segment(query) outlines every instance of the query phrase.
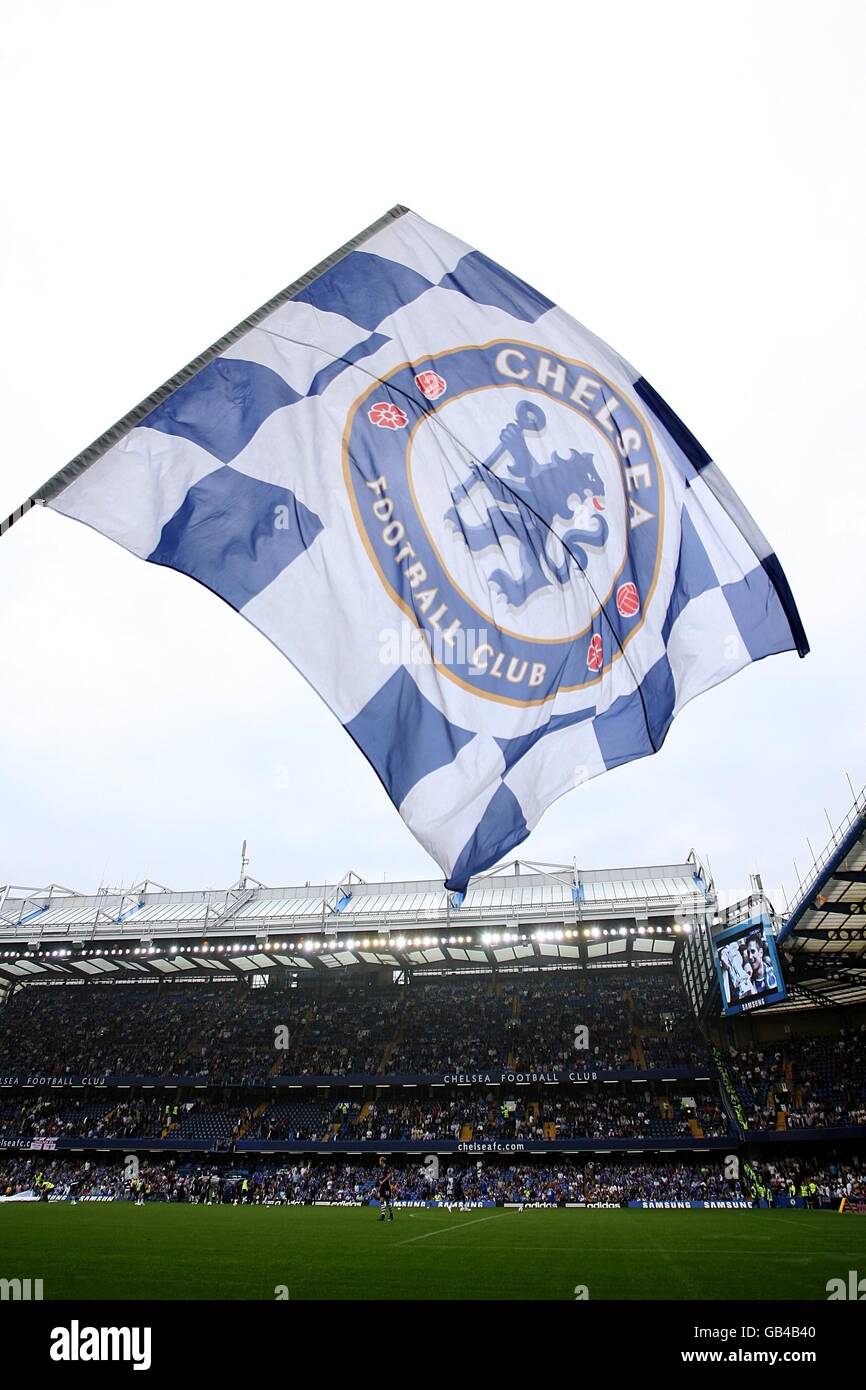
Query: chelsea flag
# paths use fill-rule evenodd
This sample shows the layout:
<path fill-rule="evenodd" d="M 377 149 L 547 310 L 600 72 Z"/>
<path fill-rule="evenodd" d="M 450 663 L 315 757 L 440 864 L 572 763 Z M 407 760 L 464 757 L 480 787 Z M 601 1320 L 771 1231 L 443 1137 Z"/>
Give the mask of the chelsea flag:
<path fill-rule="evenodd" d="M 470 247 L 399 206 L 223 338 L 71 463 L 21 508 L 41 502 L 96 529 L 143 559 L 184 573 L 213 591 L 270 639 L 320 694 L 373 767 L 405 822 L 458 890 L 526 837 L 553 800 L 590 777 L 660 749 L 674 716 L 692 698 L 765 655 L 809 648 L 788 584 L 774 552 L 703 447 L 646 380 L 628 362 L 535 289 Z"/>

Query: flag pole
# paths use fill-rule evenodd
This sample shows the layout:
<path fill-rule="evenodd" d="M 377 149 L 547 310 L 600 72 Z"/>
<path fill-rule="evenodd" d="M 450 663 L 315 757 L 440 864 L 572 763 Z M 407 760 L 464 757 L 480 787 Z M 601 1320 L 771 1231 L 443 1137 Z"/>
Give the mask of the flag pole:
<path fill-rule="evenodd" d="M 272 312 L 293 298 L 376 233 L 408 212 L 409 208 L 398 204 L 293 283 L 285 288 L 206 349 L 100 436 L 43 484 L 7 518 L 0 522 L 0 537 L 34 506 L 44 505 L 61 492 L 177 390 L 246 333 L 255 327 Z"/>

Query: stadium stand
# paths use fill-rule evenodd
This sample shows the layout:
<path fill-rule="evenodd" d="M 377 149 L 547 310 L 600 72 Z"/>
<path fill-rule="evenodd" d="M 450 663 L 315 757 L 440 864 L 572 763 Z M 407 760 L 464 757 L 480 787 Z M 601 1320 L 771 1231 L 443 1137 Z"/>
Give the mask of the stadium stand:
<path fill-rule="evenodd" d="M 665 1010 L 655 1016 L 665 1027 L 651 1033 L 646 1003 L 639 1020 L 632 991 L 621 978 L 583 978 L 579 971 L 413 981 L 411 988 L 388 987 L 376 993 L 349 985 L 320 996 L 305 989 L 248 990 L 187 987 L 125 989 L 121 1001 L 108 985 L 23 990 L 14 995 L 0 1016 L 0 1056 L 4 1069 L 52 1076 L 82 1074 L 203 1075 L 220 1084 L 261 1081 L 272 1075 L 428 1074 L 502 1067 L 537 1073 L 580 1064 L 606 1070 L 708 1065 L 708 1046 L 692 1028 L 684 995 L 672 978 L 654 983 Z M 584 1056 L 575 1045 L 575 1027 L 586 1027 L 590 1039 Z M 652 971 L 642 971 L 639 988 L 653 987 Z M 278 1028 L 287 1034 L 275 1051 Z"/>
<path fill-rule="evenodd" d="M 815 981 L 825 905 L 790 914 L 789 1004 L 724 1020 L 709 959 L 709 926 L 755 910 L 752 900 L 716 917 L 712 879 L 695 859 L 659 869 L 585 872 L 557 866 L 490 876 L 457 905 L 435 884 L 343 885 L 262 891 L 242 882 L 226 895 L 139 891 L 96 902 L 71 895 L 4 899 L 0 909 L 0 1183 L 14 1194 L 38 1172 L 55 1174 L 50 1194 L 147 1200 L 354 1201 L 366 1198 L 380 1154 L 393 1163 L 400 1201 L 824 1201 L 861 1196 L 866 1141 L 866 997 L 851 961 L 863 944 L 856 933 L 832 939 L 833 977 Z M 829 892 L 866 895 L 853 826 L 821 869 Z M 126 1152 L 138 1153 L 147 1181 L 132 1191 L 116 1162 Z"/>
<path fill-rule="evenodd" d="M 741 1048 L 730 1053 L 727 1063 L 750 1130 L 774 1130 L 800 1128 L 824 1128 L 866 1124 L 866 1025 L 851 1031 L 842 1028 L 838 1037 L 791 1036 L 773 1048 Z"/>
<path fill-rule="evenodd" d="M 653 1096 L 648 1089 L 636 1097 L 633 1087 L 629 1093 L 612 1095 L 608 1090 L 592 1092 L 579 1098 L 546 1096 L 538 1101 L 488 1092 L 482 1096 L 459 1095 L 453 1099 L 310 1102 L 280 1102 L 253 1108 L 238 1102 L 197 1100 L 177 1103 L 144 1100 L 77 1104 L 45 1098 L 6 1105 L 0 1113 L 0 1139 L 159 1137 L 173 1139 L 203 1138 L 221 1141 L 236 1137 L 333 1143 L 380 1140 L 495 1139 L 635 1138 L 693 1136 L 695 1118 L 704 1136 L 715 1137 L 730 1133 L 730 1122 L 711 1093 L 697 1093 L 685 1100 L 676 1094 Z"/>
<path fill-rule="evenodd" d="M 828 1133 L 845 1148 L 865 1126 L 866 1025 L 860 1023 L 828 1036 L 791 1033 L 777 1042 L 718 1035 L 715 1046 L 697 1029 L 679 982 L 669 971 L 646 967 L 592 974 L 575 969 L 342 983 L 336 986 L 275 980 L 269 990 L 196 984 L 21 988 L 2 1011 L 0 1149 L 20 1157 L 38 1150 L 62 1163 L 64 1148 L 162 1150 L 196 1177 L 185 1197 L 192 1200 L 204 1181 L 196 1153 L 257 1165 L 279 1150 L 291 1165 L 306 1153 L 309 1172 L 329 1172 L 327 1154 L 346 1153 L 353 1175 L 366 1171 L 363 1150 L 386 1151 L 399 1162 L 431 1148 L 444 1154 L 468 1192 L 475 1190 L 467 1164 L 479 1153 L 487 1166 L 526 1155 L 517 1186 L 496 1188 L 492 1171 L 487 1179 L 496 1200 L 538 1200 L 538 1183 L 549 1179 L 550 1163 L 574 1164 L 566 1149 L 623 1151 L 604 1178 L 602 1201 L 624 1201 L 622 1183 L 631 1181 L 638 1200 L 661 1200 L 657 1164 L 667 1156 L 669 1174 L 689 1167 L 688 1152 Z M 781 1152 L 771 1168 L 753 1151 L 752 1179 L 741 1188 L 708 1186 L 706 1200 L 785 1199 L 798 1172 L 816 1156 Z M 566 1179 L 567 1200 L 587 1200 L 583 1176 Z M 159 1194 L 166 1196 L 167 1171 L 157 1165 Z M 587 1046 L 575 1047 L 575 1028 L 587 1028 Z M 291 1200 L 306 1200 L 309 1174 Z M 108 1071 L 117 1066 L 141 1068 L 140 1073 Z"/>
<path fill-rule="evenodd" d="M 137 1179 L 131 1179 L 118 1162 L 77 1158 L 0 1158 L 0 1194 L 10 1196 L 51 1186 L 52 1197 L 85 1200 L 145 1200 L 263 1204 L 274 1203 L 363 1203 L 374 1199 L 377 1167 L 340 1161 L 285 1165 L 266 1160 L 221 1165 L 155 1160 L 142 1165 Z M 582 1163 L 565 1158 L 553 1164 L 504 1163 L 493 1165 L 452 1166 L 435 1176 L 406 1162 L 390 1166 L 397 1202 L 421 1202 L 433 1199 L 462 1202 L 624 1205 L 630 1203 L 753 1202 L 748 1182 L 727 1178 L 722 1167 L 705 1163 L 610 1160 Z M 812 1182 L 818 1198 L 828 1204 L 866 1197 L 866 1170 L 861 1162 L 782 1162 L 758 1165 L 757 1174 L 782 1201 Z"/>

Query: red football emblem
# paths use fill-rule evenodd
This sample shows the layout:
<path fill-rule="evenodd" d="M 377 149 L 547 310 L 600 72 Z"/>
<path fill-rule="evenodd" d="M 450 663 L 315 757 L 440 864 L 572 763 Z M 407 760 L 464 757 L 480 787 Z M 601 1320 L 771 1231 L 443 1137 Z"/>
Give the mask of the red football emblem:
<path fill-rule="evenodd" d="M 368 410 L 368 416 L 372 423 L 381 428 L 395 430 L 404 428 L 408 422 L 408 418 L 405 412 L 395 404 L 388 402 L 377 402 Z"/>
<path fill-rule="evenodd" d="M 594 672 L 598 672 L 601 668 L 603 664 L 603 646 L 601 634 L 595 633 L 591 639 L 587 655 L 587 666 L 590 671 Z"/>
<path fill-rule="evenodd" d="M 415 376 L 415 384 L 424 396 L 429 400 L 437 400 L 445 393 L 447 386 L 445 379 L 434 370 L 427 370 Z"/>
<path fill-rule="evenodd" d="M 638 612 L 640 605 L 639 595 L 635 584 L 629 580 L 618 587 L 616 594 L 616 606 L 620 615 L 627 617 L 633 616 Z"/>

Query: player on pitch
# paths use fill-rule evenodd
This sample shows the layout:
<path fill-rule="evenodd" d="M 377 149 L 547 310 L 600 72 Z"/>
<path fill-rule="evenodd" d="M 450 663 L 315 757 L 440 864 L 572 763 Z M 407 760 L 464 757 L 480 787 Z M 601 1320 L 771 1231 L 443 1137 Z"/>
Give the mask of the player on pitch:
<path fill-rule="evenodd" d="M 379 1221 L 384 1222 L 387 1211 L 389 1221 L 394 1221 L 393 1197 L 390 1171 L 387 1166 L 385 1158 L 381 1157 L 379 1161 L 380 1172 L 378 1180 L 378 1189 L 380 1208 Z"/>

